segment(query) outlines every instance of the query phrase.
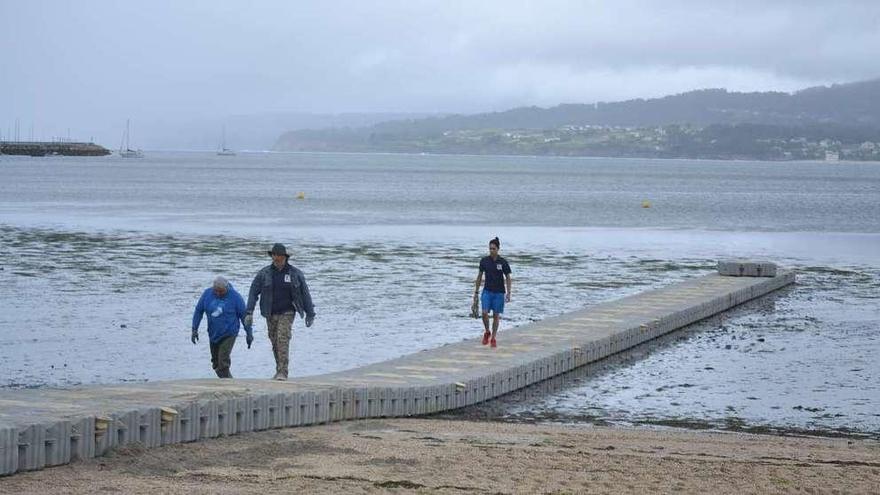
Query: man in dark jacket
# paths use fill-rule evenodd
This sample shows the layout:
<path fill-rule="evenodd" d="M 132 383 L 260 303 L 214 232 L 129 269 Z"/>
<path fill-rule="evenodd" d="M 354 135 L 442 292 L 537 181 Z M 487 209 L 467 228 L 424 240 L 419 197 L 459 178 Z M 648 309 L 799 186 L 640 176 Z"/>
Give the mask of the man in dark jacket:
<path fill-rule="evenodd" d="M 271 341 L 276 364 L 276 373 L 272 379 L 287 380 L 289 363 L 289 345 L 292 333 L 292 325 L 295 313 L 305 318 L 305 327 L 311 327 L 315 317 L 315 311 L 307 284 L 302 272 L 288 263 L 289 256 L 284 245 L 276 243 L 268 253 L 274 261 L 259 271 L 251 284 L 246 310 L 245 322 L 250 325 L 252 321 L 252 316 L 258 297 L 260 301 L 260 314 L 267 319 L 268 335 Z"/>
<path fill-rule="evenodd" d="M 214 280 L 212 288 L 206 289 L 202 294 L 195 308 L 192 320 L 192 329 L 191 340 L 194 345 L 199 341 L 198 330 L 203 314 L 207 314 L 208 328 L 212 365 L 219 378 L 233 378 L 230 371 L 231 361 L 231 352 L 239 332 L 239 320 L 243 323 L 247 336 L 246 342 L 249 349 L 253 340 L 252 325 L 244 320 L 246 315 L 244 302 L 241 296 L 224 277 L 219 276 Z"/>

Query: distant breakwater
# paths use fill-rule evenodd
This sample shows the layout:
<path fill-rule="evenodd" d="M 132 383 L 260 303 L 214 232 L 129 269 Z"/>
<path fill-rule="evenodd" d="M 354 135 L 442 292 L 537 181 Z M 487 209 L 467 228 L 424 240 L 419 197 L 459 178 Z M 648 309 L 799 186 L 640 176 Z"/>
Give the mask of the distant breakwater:
<path fill-rule="evenodd" d="M 11 141 L 0 141 L 0 154 L 9 155 L 42 156 L 58 155 L 65 156 L 104 156 L 112 153 L 107 149 L 94 143 L 76 142 L 39 142 L 27 141 L 23 142 Z"/>

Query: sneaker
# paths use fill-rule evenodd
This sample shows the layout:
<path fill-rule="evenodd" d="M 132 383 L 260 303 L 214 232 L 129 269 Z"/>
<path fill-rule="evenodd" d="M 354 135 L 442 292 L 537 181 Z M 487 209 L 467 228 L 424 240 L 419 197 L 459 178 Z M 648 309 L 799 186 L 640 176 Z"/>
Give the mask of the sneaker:
<path fill-rule="evenodd" d="M 495 348 L 497 347 L 497 343 L 495 338 L 492 338 L 490 341 L 490 346 L 491 348 Z"/>
<path fill-rule="evenodd" d="M 287 380 L 287 376 L 279 372 L 280 373 L 276 373 L 272 379 L 278 381 L 285 381 Z"/>
<path fill-rule="evenodd" d="M 489 342 L 490 334 L 491 336 L 490 332 L 484 332 L 482 340 L 482 345 L 487 345 Z"/>

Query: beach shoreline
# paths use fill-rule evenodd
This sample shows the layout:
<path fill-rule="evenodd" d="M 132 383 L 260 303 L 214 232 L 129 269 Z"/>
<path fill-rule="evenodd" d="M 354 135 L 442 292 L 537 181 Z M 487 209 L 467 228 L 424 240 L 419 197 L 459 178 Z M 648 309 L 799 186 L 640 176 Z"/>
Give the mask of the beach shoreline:
<path fill-rule="evenodd" d="M 251 433 L 147 450 L 136 446 L 115 450 L 107 456 L 62 466 L 0 478 L 0 493 L 254 493 L 303 492 L 310 493 L 381 493 L 386 492 L 461 493 L 704 492 L 723 493 L 812 492 L 876 493 L 880 483 L 880 442 L 873 440 L 782 436 L 659 428 L 594 427 L 431 419 L 373 419 Z"/>

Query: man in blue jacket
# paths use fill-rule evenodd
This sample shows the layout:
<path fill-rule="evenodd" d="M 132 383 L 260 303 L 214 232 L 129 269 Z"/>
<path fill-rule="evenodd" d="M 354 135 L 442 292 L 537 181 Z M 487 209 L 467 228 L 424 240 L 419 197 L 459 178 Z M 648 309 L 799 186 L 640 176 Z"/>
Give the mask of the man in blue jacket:
<path fill-rule="evenodd" d="M 239 324 L 240 320 L 245 328 L 247 345 L 249 349 L 253 341 L 252 325 L 245 321 L 245 304 L 242 297 L 224 277 L 219 276 L 214 279 L 212 288 L 206 289 L 202 294 L 196 306 L 192 320 L 192 333 L 191 340 L 194 345 L 199 341 L 198 330 L 203 314 L 207 314 L 208 328 L 212 366 L 219 378 L 233 378 L 230 372 L 231 360 L 231 353 L 240 328 Z"/>
<path fill-rule="evenodd" d="M 296 313 L 305 318 L 305 327 L 311 327 L 315 317 L 315 310 L 303 272 L 288 263 L 289 256 L 284 245 L 276 243 L 268 253 L 272 258 L 273 262 L 259 271 L 251 284 L 244 323 L 249 326 L 252 324 L 252 316 L 258 297 L 260 301 L 260 314 L 267 319 L 268 336 L 271 342 L 276 363 L 276 373 L 272 379 L 283 381 L 287 379 L 289 363 L 289 344 L 291 339 L 293 318 Z"/>

